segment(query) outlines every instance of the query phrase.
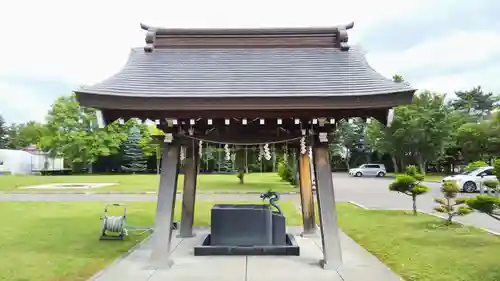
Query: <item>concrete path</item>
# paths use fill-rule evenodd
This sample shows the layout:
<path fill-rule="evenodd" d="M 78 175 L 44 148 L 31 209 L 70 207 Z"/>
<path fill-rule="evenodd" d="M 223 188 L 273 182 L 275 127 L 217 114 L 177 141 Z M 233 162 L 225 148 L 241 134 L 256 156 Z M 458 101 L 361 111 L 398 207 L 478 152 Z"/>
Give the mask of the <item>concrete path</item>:
<path fill-rule="evenodd" d="M 35 194 L 13 194 L 5 193 L 0 195 L 0 202 L 6 202 L 10 201 L 17 202 L 58 202 L 62 201 L 71 202 L 94 202 L 98 201 L 107 202 L 157 202 L 157 194 L 90 194 L 70 194 L 66 193 L 54 194 L 45 194 L 41 193 Z M 258 194 L 202 194 L 204 193 L 195 195 L 197 200 L 208 201 L 242 201 L 261 200 Z M 284 194 L 280 195 L 282 201 L 295 200 L 300 200 L 299 195 L 297 194 Z M 178 201 L 182 199 L 182 195 L 178 193 L 177 197 Z"/>
<path fill-rule="evenodd" d="M 288 228 L 289 233 L 296 234 L 296 240 L 300 247 L 301 256 L 214 256 L 194 257 L 193 252 L 193 247 L 200 244 L 207 233 L 208 229 L 198 229 L 196 237 L 183 239 L 175 238 L 172 242 L 175 248 L 172 257 L 174 261 L 173 267 L 168 270 L 152 270 L 149 265 L 149 257 L 151 250 L 151 244 L 149 240 L 125 257 L 96 275 L 90 280 L 97 281 L 175 281 L 197 281 L 201 280 L 214 281 L 274 281 L 278 280 L 297 281 L 311 280 L 320 281 L 398 281 L 402 280 L 376 258 L 358 245 L 343 233 L 341 235 L 344 263 L 338 271 L 325 270 L 320 267 L 318 262 L 322 257 L 320 237 L 304 238 L 297 235 L 302 231 L 299 227 Z"/>

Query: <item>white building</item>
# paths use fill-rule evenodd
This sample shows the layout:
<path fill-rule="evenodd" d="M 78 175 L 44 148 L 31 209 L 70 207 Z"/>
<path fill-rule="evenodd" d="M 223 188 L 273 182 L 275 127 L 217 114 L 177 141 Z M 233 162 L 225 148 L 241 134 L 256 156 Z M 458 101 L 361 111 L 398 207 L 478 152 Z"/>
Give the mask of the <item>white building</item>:
<path fill-rule="evenodd" d="M 0 173 L 5 173 L 7 172 L 14 175 L 24 175 L 31 174 L 35 172 L 52 171 L 59 171 L 64 170 L 64 160 L 60 157 L 52 158 L 47 153 L 40 151 L 33 146 L 28 147 L 28 148 L 21 150 L 0 149 Z"/>

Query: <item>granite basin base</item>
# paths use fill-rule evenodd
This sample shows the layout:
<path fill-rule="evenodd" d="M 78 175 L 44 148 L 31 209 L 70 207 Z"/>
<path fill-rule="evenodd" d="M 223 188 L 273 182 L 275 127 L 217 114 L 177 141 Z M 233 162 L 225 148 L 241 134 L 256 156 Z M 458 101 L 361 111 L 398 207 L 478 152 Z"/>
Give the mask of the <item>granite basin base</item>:
<path fill-rule="evenodd" d="M 211 234 L 208 234 L 203 241 L 202 245 L 194 247 L 194 255 L 197 256 L 222 255 L 242 255 L 261 256 L 265 255 L 270 256 L 274 255 L 279 256 L 300 256 L 300 249 L 294 238 L 292 234 L 286 234 L 286 245 L 255 246 L 237 246 L 215 245 L 211 245 Z"/>

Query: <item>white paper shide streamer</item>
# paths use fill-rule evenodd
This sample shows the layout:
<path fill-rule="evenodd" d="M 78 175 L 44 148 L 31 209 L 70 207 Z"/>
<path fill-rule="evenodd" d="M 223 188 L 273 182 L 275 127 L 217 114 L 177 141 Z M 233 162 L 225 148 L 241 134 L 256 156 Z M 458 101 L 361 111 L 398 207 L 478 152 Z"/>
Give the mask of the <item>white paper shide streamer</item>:
<path fill-rule="evenodd" d="M 231 159 L 231 153 L 229 147 L 229 145 L 227 144 L 224 145 L 225 155 L 225 159 L 226 161 L 230 161 Z"/>
<path fill-rule="evenodd" d="M 171 143 L 173 140 L 173 135 L 172 133 L 169 133 L 165 134 L 164 142 L 167 143 Z"/>
<path fill-rule="evenodd" d="M 270 160 L 272 156 L 269 148 L 269 144 L 267 143 L 266 143 L 263 148 L 264 150 L 264 158 L 269 161 Z"/>
<path fill-rule="evenodd" d="M 288 149 L 286 145 L 283 150 L 284 151 L 283 158 L 283 163 L 286 164 L 288 163 Z"/>
<path fill-rule="evenodd" d="M 203 147 L 203 141 L 200 140 L 199 143 L 199 147 L 198 154 L 200 159 L 202 158 L 203 154 L 202 145 Z"/>
<path fill-rule="evenodd" d="M 185 156 L 186 158 L 185 154 L 184 147 L 181 146 L 180 151 L 180 159 L 181 161 L 185 160 Z"/>
<path fill-rule="evenodd" d="M 318 138 L 319 136 L 319 139 L 320 143 L 324 143 L 328 142 L 328 134 L 325 132 L 320 132 Z"/>
<path fill-rule="evenodd" d="M 302 137 L 300 140 L 300 148 L 301 154 L 306 154 L 307 152 L 306 144 L 305 139 L 305 137 Z"/>

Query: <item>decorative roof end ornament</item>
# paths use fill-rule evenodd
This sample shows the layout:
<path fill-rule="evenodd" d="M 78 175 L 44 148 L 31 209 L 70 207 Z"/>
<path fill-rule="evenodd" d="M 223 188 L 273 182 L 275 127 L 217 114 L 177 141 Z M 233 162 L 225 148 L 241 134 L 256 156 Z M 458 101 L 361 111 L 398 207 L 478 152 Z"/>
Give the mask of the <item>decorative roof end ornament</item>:
<path fill-rule="evenodd" d="M 336 36 L 336 46 L 342 51 L 347 51 L 351 48 L 350 47 L 347 42 L 348 42 L 348 35 L 347 31 L 348 29 L 352 29 L 354 26 L 354 22 L 349 23 L 343 26 L 339 26 L 337 29 Z"/>
<path fill-rule="evenodd" d="M 154 48 L 155 41 L 156 37 L 157 28 L 152 27 L 148 25 L 141 23 L 140 25 L 142 29 L 147 31 L 145 39 L 146 45 L 143 50 L 147 53 L 149 53 L 153 52 Z"/>

